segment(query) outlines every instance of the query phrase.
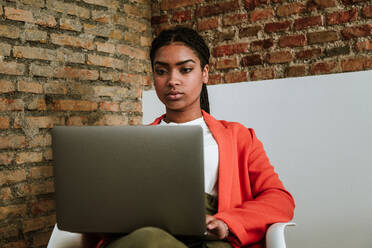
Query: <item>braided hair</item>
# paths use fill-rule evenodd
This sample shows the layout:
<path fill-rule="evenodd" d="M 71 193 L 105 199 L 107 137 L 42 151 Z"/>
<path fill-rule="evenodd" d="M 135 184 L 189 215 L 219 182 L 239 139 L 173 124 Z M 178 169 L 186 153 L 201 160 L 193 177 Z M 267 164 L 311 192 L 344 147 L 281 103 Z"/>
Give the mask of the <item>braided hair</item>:
<path fill-rule="evenodd" d="M 150 51 L 150 58 L 153 69 L 153 64 L 155 56 L 156 51 L 160 48 L 164 46 L 168 45 L 174 42 L 180 42 L 184 44 L 195 52 L 200 61 L 202 71 L 206 65 L 209 64 L 210 53 L 209 49 L 204 40 L 195 30 L 185 27 L 175 27 L 175 28 L 164 30 L 153 40 Z M 210 113 L 208 94 L 206 84 L 203 83 L 201 92 L 200 97 L 200 106 L 205 112 Z"/>

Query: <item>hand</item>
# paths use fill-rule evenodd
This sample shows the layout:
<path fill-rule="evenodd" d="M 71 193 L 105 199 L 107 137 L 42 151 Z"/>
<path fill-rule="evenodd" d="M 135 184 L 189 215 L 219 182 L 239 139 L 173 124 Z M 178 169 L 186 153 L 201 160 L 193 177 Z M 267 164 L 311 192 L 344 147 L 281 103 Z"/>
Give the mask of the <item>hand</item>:
<path fill-rule="evenodd" d="M 227 224 L 221 220 L 214 217 L 210 215 L 206 215 L 206 228 L 207 226 L 208 235 L 212 238 L 219 240 L 226 239 L 229 234 L 229 230 Z"/>

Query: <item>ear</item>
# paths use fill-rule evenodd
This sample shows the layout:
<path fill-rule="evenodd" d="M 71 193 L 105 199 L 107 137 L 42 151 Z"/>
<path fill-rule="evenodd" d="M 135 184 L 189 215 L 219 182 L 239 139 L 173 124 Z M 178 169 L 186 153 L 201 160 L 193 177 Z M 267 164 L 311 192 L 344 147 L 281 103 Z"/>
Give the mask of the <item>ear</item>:
<path fill-rule="evenodd" d="M 209 75 L 209 66 L 210 65 L 206 64 L 203 69 L 202 72 L 202 81 L 205 85 L 206 84 L 208 83 Z"/>

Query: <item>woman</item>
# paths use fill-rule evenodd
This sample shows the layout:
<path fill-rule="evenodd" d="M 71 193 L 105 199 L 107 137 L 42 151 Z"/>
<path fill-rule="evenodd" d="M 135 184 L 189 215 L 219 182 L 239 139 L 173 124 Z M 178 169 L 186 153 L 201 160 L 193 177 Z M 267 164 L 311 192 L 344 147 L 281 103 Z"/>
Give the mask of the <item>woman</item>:
<path fill-rule="evenodd" d="M 160 229 L 147 227 L 139 229 L 128 235 L 110 242 L 106 248 L 125 247 L 230 247 L 255 246 L 261 247 L 267 227 L 272 223 L 289 221 L 293 217 L 294 203 L 292 196 L 286 191 L 266 156 L 261 142 L 257 139 L 253 130 L 249 129 L 238 123 L 216 120 L 209 113 L 208 95 L 206 85 L 208 81 L 209 63 L 209 49 L 200 35 L 192 29 L 186 28 L 176 28 L 162 31 L 152 43 L 150 55 L 153 70 L 154 84 L 157 95 L 165 106 L 167 112 L 150 125 L 201 125 L 204 131 L 205 183 L 207 210 L 206 223 L 209 234 L 215 241 L 179 239 Z"/>

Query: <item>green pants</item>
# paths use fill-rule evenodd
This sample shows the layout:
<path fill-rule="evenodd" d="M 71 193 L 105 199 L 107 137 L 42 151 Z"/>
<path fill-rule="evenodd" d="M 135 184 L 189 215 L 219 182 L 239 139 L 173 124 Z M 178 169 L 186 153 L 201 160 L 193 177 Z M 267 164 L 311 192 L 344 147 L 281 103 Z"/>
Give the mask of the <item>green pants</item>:
<path fill-rule="evenodd" d="M 226 241 L 208 241 L 204 240 L 179 238 L 173 236 L 167 232 L 159 228 L 153 227 L 144 227 L 134 231 L 126 236 L 119 238 L 109 243 L 105 248 L 165 248 L 169 247 L 174 248 L 230 248 L 232 247 L 230 243 Z M 217 198 L 207 194 L 205 196 L 206 213 L 212 215 L 217 212 L 218 203 Z"/>

